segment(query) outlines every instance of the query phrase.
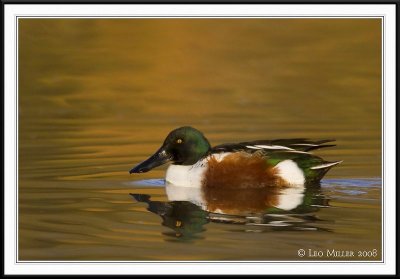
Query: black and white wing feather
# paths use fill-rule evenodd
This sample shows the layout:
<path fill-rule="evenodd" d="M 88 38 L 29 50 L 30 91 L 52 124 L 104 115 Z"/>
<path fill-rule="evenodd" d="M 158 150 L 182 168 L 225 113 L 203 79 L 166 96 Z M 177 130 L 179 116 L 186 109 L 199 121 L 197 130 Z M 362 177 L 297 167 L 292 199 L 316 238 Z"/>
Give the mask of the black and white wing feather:
<path fill-rule="evenodd" d="M 248 142 L 233 143 L 229 143 L 218 145 L 212 148 L 212 153 L 244 151 L 252 153 L 258 150 L 271 151 L 294 151 L 307 152 L 318 149 L 323 148 L 335 146 L 334 144 L 325 144 L 336 141 L 332 139 L 328 139 L 316 141 L 312 141 L 308 139 L 302 138 L 298 138 L 294 139 L 287 139 L 265 140 L 259 140 Z"/>

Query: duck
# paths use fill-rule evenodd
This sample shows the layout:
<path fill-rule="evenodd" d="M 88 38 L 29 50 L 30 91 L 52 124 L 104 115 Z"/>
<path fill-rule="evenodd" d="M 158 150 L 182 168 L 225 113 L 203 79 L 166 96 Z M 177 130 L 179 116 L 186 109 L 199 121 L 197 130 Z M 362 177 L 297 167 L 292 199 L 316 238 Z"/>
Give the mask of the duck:
<path fill-rule="evenodd" d="M 315 141 L 304 138 L 265 140 L 258 140 L 235 143 L 225 143 L 212 147 L 202 132 L 190 126 L 184 126 L 173 130 L 168 134 L 160 148 L 151 156 L 131 169 L 128 173 L 133 174 L 144 173 L 164 164 L 171 163 L 167 169 L 165 177 L 165 182 L 170 185 L 195 189 L 205 197 L 209 193 L 224 195 L 230 190 L 258 191 L 262 189 L 297 187 L 303 187 L 318 184 L 329 170 L 344 161 L 326 161 L 310 152 L 322 148 L 335 146 L 332 139 L 319 140 Z"/>

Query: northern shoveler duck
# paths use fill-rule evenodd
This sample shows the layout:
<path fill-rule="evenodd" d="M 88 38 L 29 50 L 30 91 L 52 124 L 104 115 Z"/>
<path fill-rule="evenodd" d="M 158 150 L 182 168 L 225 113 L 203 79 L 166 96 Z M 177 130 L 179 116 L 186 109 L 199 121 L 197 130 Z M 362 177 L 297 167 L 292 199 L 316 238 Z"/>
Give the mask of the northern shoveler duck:
<path fill-rule="evenodd" d="M 186 126 L 173 130 L 166 138 L 162 146 L 149 158 L 131 169 L 130 173 L 142 173 L 169 162 L 173 162 L 166 171 L 166 182 L 178 186 L 198 188 L 205 190 L 210 189 L 257 189 L 272 186 L 285 186 L 306 185 L 318 183 L 327 172 L 334 166 L 343 161 L 328 162 L 310 153 L 310 151 L 325 147 L 335 146 L 328 143 L 334 140 L 326 140 L 312 141 L 305 139 L 298 139 L 257 140 L 255 141 L 223 144 L 212 147 L 209 142 L 199 130 Z"/>

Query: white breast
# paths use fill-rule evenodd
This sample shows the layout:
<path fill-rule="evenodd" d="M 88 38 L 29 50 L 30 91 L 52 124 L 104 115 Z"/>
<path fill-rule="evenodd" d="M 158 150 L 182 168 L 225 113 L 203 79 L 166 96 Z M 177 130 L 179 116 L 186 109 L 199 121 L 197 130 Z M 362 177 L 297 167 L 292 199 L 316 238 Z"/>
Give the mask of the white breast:
<path fill-rule="evenodd" d="M 188 166 L 176 165 L 170 165 L 166 173 L 166 182 L 177 186 L 184 187 L 200 188 L 204 172 L 206 169 L 206 167 L 201 165 L 196 164 Z"/>
<path fill-rule="evenodd" d="M 205 172 L 208 166 L 208 161 L 211 157 L 206 157 L 195 164 L 187 166 L 181 165 L 175 165 L 173 164 L 168 167 L 166 174 L 166 182 L 174 185 L 184 187 L 188 187 L 201 188 L 201 184 L 204 176 L 204 172 Z M 209 155 L 214 157 L 217 161 L 221 161 L 224 157 L 231 153 L 220 153 L 218 154 Z"/>

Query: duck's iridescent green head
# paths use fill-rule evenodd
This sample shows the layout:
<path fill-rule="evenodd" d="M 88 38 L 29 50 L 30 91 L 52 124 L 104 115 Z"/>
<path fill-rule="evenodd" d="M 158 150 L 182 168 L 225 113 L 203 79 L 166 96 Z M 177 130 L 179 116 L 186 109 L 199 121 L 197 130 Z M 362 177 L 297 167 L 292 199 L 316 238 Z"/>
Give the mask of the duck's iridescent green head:
<path fill-rule="evenodd" d="M 181 165 L 192 165 L 208 153 L 211 147 L 208 141 L 201 132 L 189 126 L 185 126 L 174 130 L 168 135 L 163 144 L 156 153 L 146 160 L 130 170 L 130 173 L 139 173 L 146 172 L 165 163 L 170 162 Z"/>

